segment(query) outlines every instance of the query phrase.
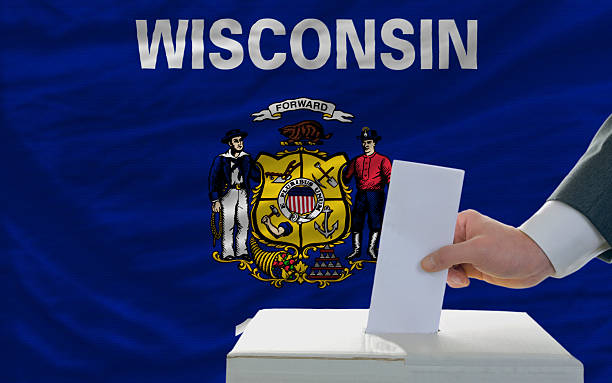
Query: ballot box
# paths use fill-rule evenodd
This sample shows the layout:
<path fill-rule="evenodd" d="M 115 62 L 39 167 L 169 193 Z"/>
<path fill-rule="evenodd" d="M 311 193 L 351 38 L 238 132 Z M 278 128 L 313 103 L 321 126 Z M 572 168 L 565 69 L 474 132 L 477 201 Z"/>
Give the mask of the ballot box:
<path fill-rule="evenodd" d="M 264 382 L 268 383 L 293 382 L 297 383 L 380 382 L 474 383 L 478 382 L 511 383 L 544 383 L 583 382 L 583 366 L 530 317 L 526 313 L 514 312 L 443 310 L 438 332 L 433 334 L 370 334 L 365 332 L 368 309 L 327 310 L 318 309 L 268 309 L 259 311 L 246 327 L 232 350 L 227 356 L 226 382 L 231 383 Z"/>

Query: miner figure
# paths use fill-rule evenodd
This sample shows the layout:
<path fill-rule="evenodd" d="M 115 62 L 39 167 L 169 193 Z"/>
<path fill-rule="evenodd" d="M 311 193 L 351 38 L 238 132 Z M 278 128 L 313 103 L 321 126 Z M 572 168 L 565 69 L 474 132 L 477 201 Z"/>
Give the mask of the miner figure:
<path fill-rule="evenodd" d="M 369 229 L 369 237 L 367 252 L 371 259 L 376 259 L 378 251 L 378 242 L 382 225 L 385 200 L 385 187 L 390 182 L 391 168 L 391 162 L 389 158 L 376 152 L 374 147 L 381 138 L 375 130 L 364 127 L 361 133 L 357 138 L 361 140 L 363 154 L 350 161 L 344 172 L 344 179 L 347 184 L 354 175 L 356 181 L 357 193 L 353 204 L 351 229 L 352 235 L 352 252 L 345 258 L 352 260 L 359 258 L 361 254 L 362 244 L 362 236 L 366 215 Z"/>
<path fill-rule="evenodd" d="M 222 244 L 222 258 L 227 260 L 232 259 L 248 259 L 247 238 L 249 223 L 248 200 L 248 193 L 251 188 L 251 181 L 260 182 L 260 170 L 250 155 L 244 151 L 244 139 L 248 133 L 237 129 L 229 130 L 220 141 L 229 146 L 228 150 L 215 158 L 211 167 L 209 177 L 209 196 L 212 203 L 213 213 L 220 213 L 221 218 Z"/>

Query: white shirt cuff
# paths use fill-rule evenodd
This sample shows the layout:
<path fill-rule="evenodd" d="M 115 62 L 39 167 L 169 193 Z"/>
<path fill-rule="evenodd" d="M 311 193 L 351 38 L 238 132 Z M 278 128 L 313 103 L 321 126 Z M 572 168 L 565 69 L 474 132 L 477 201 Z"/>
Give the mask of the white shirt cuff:
<path fill-rule="evenodd" d="M 610 248 L 610 246 L 588 219 L 578 211 L 563 202 L 557 201 L 547 201 L 536 213 L 518 228 L 538 244 L 550 260 L 555 270 L 553 277 L 562 278 L 578 270 L 589 261 Z"/>

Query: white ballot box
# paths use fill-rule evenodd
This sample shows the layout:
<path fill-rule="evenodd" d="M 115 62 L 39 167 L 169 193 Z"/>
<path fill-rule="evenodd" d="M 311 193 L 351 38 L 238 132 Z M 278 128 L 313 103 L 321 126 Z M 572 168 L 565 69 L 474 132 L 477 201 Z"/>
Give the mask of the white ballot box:
<path fill-rule="evenodd" d="M 231 383 L 264 382 L 269 383 L 292 382 L 296 383 L 379 382 L 476 383 L 480 382 L 509 383 L 544 383 L 583 382 L 583 366 L 533 320 L 525 313 L 510 312 L 442 310 L 438 334 L 365 334 L 368 309 L 329 310 L 301 309 L 269 309 L 259 311 L 246 327 L 235 346 L 227 356 L 226 382 Z"/>

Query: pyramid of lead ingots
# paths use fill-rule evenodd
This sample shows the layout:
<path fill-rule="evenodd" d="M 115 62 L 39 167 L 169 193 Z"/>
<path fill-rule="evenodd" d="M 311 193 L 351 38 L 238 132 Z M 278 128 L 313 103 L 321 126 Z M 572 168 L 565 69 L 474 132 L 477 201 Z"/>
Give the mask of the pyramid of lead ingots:
<path fill-rule="evenodd" d="M 344 268 L 339 259 L 332 248 L 327 245 L 320 251 L 319 257 L 315 259 L 315 263 L 310 269 L 309 279 L 338 279 L 342 274 Z"/>

